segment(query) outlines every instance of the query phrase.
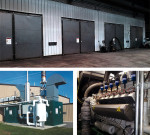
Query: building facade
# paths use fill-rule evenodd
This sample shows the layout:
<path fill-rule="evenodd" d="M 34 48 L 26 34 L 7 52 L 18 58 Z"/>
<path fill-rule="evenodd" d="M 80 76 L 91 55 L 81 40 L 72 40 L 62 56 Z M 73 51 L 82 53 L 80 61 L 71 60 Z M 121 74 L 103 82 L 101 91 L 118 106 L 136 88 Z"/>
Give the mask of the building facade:
<path fill-rule="evenodd" d="M 106 32 L 106 28 L 105 23 L 113 24 L 117 24 L 122 25 L 123 30 L 122 33 L 122 43 L 123 48 L 132 48 L 131 43 L 132 43 L 131 38 L 132 33 L 131 27 L 133 26 L 140 27 L 141 39 L 145 38 L 145 21 L 143 17 L 143 19 L 135 18 L 104 12 L 97 10 L 89 9 L 71 5 L 66 4 L 49 0 L 0 0 L 0 5 L 1 13 L 0 20 L 6 22 L 3 20 L 10 20 L 14 19 L 10 25 L 16 25 L 12 28 L 8 28 L 15 32 L 10 33 L 3 38 L 7 38 L 3 41 L 10 45 L 14 45 L 13 50 L 8 49 L 2 51 L 10 51 L 9 54 L 11 54 L 10 58 L 4 56 L 0 60 L 15 59 L 19 59 L 31 57 L 35 57 L 55 55 L 68 54 L 68 52 L 75 53 L 79 53 L 91 51 L 99 51 L 99 46 L 106 37 L 107 36 Z M 83 29 L 89 25 L 91 29 L 87 32 L 88 31 L 83 31 L 83 36 L 87 37 L 91 37 L 90 41 L 92 46 L 90 49 L 90 45 L 82 49 L 84 42 L 79 36 L 80 33 L 77 32 L 77 34 L 74 38 L 71 44 L 72 44 L 71 48 L 79 49 L 75 51 L 68 50 L 70 45 L 65 45 L 67 41 L 66 41 L 69 35 L 65 35 L 65 31 L 70 31 L 65 29 L 64 22 L 65 24 L 68 18 L 68 22 L 80 23 L 80 25 L 84 24 Z M 38 34 L 32 34 L 32 37 L 30 40 L 30 46 L 25 45 L 29 43 L 28 39 L 31 37 L 30 33 L 31 33 L 36 30 Z M 27 26 L 25 22 L 29 23 L 31 26 L 32 30 L 27 30 Z M 76 24 L 70 23 L 70 27 L 73 31 Z M 11 15 L 6 18 L 6 12 L 8 15 L 8 11 Z M 91 36 L 84 33 L 90 33 L 91 30 Z M 84 41 L 88 43 L 88 38 Z M 139 40 L 134 37 L 133 40 Z M 21 19 L 25 23 L 22 24 Z M 80 44 L 78 48 L 76 44 Z M 34 49 L 34 56 L 32 50 Z M 84 22 L 88 23 L 87 26 Z M 73 41 L 75 45 L 73 47 Z M 22 28 L 22 32 L 20 31 Z M 12 38 L 15 37 L 15 39 Z"/>

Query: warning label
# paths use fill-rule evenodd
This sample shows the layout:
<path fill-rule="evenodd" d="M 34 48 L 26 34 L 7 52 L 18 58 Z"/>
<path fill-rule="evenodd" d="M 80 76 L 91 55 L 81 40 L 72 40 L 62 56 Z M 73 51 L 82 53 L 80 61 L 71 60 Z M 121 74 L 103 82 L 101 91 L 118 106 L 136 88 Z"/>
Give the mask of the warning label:
<path fill-rule="evenodd" d="M 121 110 L 119 106 L 117 109 L 117 112 L 121 112 Z"/>
<path fill-rule="evenodd" d="M 79 43 L 79 38 L 76 38 L 76 43 Z"/>
<path fill-rule="evenodd" d="M 12 38 L 6 38 L 6 45 L 11 45 L 12 43 Z"/>

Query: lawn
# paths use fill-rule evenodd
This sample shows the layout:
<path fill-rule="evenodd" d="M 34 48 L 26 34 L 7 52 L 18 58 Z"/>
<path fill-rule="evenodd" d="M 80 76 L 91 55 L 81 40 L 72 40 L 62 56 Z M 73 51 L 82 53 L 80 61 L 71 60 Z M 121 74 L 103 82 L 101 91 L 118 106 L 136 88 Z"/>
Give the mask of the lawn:
<path fill-rule="evenodd" d="M 58 127 L 44 130 L 33 129 L 20 127 L 16 127 L 8 125 L 7 125 L 0 123 L 0 135 L 73 135 L 73 129 L 71 128 Z"/>

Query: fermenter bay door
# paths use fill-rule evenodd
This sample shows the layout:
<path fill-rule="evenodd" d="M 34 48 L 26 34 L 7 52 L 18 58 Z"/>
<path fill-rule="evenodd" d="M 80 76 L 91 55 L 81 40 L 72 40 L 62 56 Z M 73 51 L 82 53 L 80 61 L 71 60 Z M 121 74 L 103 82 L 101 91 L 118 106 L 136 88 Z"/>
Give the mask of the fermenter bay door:
<path fill-rule="evenodd" d="M 118 42 L 116 42 L 116 49 L 119 50 L 123 50 L 124 48 L 124 25 L 120 24 L 116 24 L 115 27 L 116 25 L 116 37 L 118 40 Z"/>
<path fill-rule="evenodd" d="M 116 29 L 115 24 L 107 23 L 105 23 L 105 43 L 108 50 L 110 50 L 110 44 L 112 40 L 112 39 L 116 37 Z"/>
<path fill-rule="evenodd" d="M 62 20 L 63 30 L 63 35 L 62 33 L 63 37 L 62 37 L 63 39 L 63 54 L 69 54 L 80 53 L 80 42 L 79 27 L 79 21 L 71 19 L 64 19 Z"/>
<path fill-rule="evenodd" d="M 130 48 L 137 48 L 141 47 L 143 39 L 143 28 L 142 27 L 132 26 L 130 28 Z"/>
<path fill-rule="evenodd" d="M 13 47 L 12 32 L 12 14 L 8 13 L 0 13 L 0 60 L 13 60 Z"/>
<path fill-rule="evenodd" d="M 110 47 L 110 44 L 112 41 L 114 37 L 116 40 L 115 44 L 116 42 L 116 50 L 123 50 L 124 48 L 124 25 L 120 24 L 105 23 L 105 40 L 106 46 L 108 49 L 109 51 Z"/>
<path fill-rule="evenodd" d="M 80 24 L 81 38 L 81 53 L 92 52 L 96 51 L 95 50 L 95 29 L 94 22 L 86 21 L 81 21 Z"/>
<path fill-rule="evenodd" d="M 38 57 L 42 56 L 42 20 L 41 16 L 32 15 L 16 14 L 14 15 L 15 33 L 15 57 L 16 59 L 20 59 L 29 58 Z"/>

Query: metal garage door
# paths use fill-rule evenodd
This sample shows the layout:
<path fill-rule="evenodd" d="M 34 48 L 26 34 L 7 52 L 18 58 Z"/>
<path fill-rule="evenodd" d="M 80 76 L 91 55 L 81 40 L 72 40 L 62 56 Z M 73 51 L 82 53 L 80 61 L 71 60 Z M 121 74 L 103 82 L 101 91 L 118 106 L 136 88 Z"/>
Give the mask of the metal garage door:
<path fill-rule="evenodd" d="M 80 43 L 79 38 L 80 40 L 79 33 L 79 21 L 75 20 L 67 19 L 63 19 L 63 24 L 62 22 L 63 28 L 63 54 L 67 54 L 80 53 Z"/>
<path fill-rule="evenodd" d="M 95 32 L 94 34 L 95 29 L 94 22 L 88 21 L 77 20 L 73 19 L 69 19 L 63 18 L 62 21 L 63 30 L 62 34 L 63 42 L 63 54 L 83 53 L 87 52 L 91 52 L 95 51 Z"/>
<path fill-rule="evenodd" d="M 95 50 L 95 35 L 94 31 L 95 29 L 94 22 L 85 21 L 81 21 L 80 24 L 81 31 L 80 29 L 81 33 L 81 51 L 82 53 L 87 52 L 94 52 Z"/>
<path fill-rule="evenodd" d="M 12 14 L 8 13 L 0 13 L 0 60 L 12 60 L 13 58 L 13 53 L 12 38 Z"/>
<path fill-rule="evenodd" d="M 117 47 L 117 51 L 118 50 L 122 49 L 120 50 L 124 49 L 124 25 L 118 24 L 114 26 L 116 26 L 116 36 L 119 40 Z"/>
<path fill-rule="evenodd" d="M 143 37 L 143 28 L 142 27 L 132 26 L 130 28 L 130 48 L 138 48 L 142 45 Z"/>
<path fill-rule="evenodd" d="M 110 46 L 110 42 L 111 42 L 113 38 L 117 38 L 119 40 L 116 40 L 116 48 L 117 50 L 121 50 L 124 49 L 124 25 L 119 24 L 105 23 L 105 42 L 106 46 L 108 49 L 109 51 Z"/>
<path fill-rule="evenodd" d="M 14 16 L 15 32 L 15 58 L 18 59 L 27 58 L 38 57 L 42 56 L 42 23 L 41 16 L 35 16 L 19 14 L 15 14 Z"/>
<path fill-rule="evenodd" d="M 108 50 L 110 49 L 110 45 L 109 47 L 111 41 L 115 36 L 115 24 L 105 23 L 105 44 Z"/>

